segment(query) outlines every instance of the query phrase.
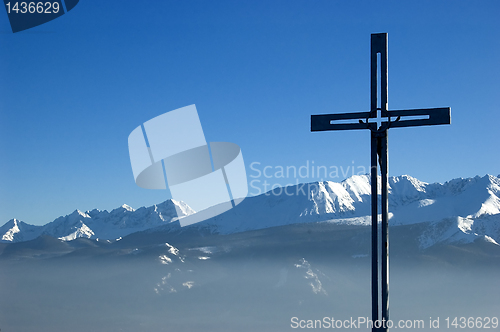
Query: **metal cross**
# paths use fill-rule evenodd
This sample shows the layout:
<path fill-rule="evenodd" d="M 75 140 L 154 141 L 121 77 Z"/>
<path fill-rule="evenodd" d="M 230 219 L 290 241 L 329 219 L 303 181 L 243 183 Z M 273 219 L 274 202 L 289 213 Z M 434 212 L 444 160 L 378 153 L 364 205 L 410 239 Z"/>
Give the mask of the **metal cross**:
<path fill-rule="evenodd" d="M 387 56 L 388 46 L 388 33 L 371 34 L 371 106 L 369 112 L 311 115 L 311 131 L 326 131 L 367 129 L 371 130 L 371 183 L 372 237 L 371 241 L 372 261 L 372 311 L 373 331 L 389 331 L 386 323 L 389 319 L 389 263 L 388 200 L 388 128 L 451 124 L 451 111 L 450 107 L 440 108 L 400 110 L 388 110 L 388 60 Z M 377 195 L 377 175 L 378 171 L 377 158 L 380 165 L 381 173 L 381 213 L 382 217 L 381 228 L 381 284 L 378 283 L 378 237 L 377 222 L 378 218 Z M 380 106 L 378 106 L 378 79 L 377 75 L 378 55 L 380 53 Z M 379 320 L 379 291 L 381 287 L 381 320 Z M 351 123 L 344 123 L 349 120 L 358 120 Z M 372 119 L 377 119 L 379 123 L 374 123 Z"/>

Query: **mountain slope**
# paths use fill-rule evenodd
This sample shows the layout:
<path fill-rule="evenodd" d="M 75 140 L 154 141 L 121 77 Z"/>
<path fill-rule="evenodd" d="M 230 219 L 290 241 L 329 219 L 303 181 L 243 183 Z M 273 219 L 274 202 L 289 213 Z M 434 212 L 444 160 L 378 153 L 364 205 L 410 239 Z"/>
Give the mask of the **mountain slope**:
<path fill-rule="evenodd" d="M 217 216 L 193 226 L 206 228 L 219 233 L 231 233 L 297 223 L 332 220 L 338 222 L 361 224 L 371 223 L 371 210 L 370 179 L 368 175 L 351 177 L 340 183 L 325 181 L 287 187 L 275 192 L 271 191 L 262 195 L 248 198 L 235 208 L 222 215 Z M 500 214 L 500 178 L 489 175 L 466 179 L 457 179 L 441 184 L 437 183 L 431 184 L 425 183 L 406 175 L 389 178 L 389 199 L 390 225 L 401 225 L 437 221 L 447 218 L 458 217 L 475 219 L 484 216 Z"/>

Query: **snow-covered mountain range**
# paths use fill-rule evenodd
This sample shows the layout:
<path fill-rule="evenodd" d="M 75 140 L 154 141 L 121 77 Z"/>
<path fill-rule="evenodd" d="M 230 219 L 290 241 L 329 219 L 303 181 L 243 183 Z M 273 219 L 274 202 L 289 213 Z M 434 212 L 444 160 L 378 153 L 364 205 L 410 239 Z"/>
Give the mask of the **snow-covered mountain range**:
<path fill-rule="evenodd" d="M 47 224 L 42 226 L 31 225 L 16 219 L 12 219 L 5 224 L 0 228 L 1 242 L 19 242 L 28 241 L 36 238 L 41 235 L 47 235 L 67 241 L 73 240 L 80 237 L 96 239 L 110 239 L 114 240 L 132 233 L 170 223 L 178 219 L 176 208 L 183 213 L 180 217 L 195 213 L 187 204 L 172 200 L 168 200 L 160 204 L 149 207 L 142 207 L 136 210 L 125 204 L 109 212 L 105 210 L 101 211 L 96 209 L 84 212 L 77 210 L 67 216 L 62 216 Z"/>
<path fill-rule="evenodd" d="M 428 184 L 406 175 L 389 178 L 389 206 L 391 226 L 428 223 L 425 231 L 419 235 L 420 247 L 426 248 L 440 242 L 456 242 L 469 243 L 480 238 L 492 243 L 500 243 L 500 177 L 489 175 L 464 179 L 454 179 L 443 184 L 438 183 Z M 239 205 L 223 214 L 188 227 L 208 231 L 212 233 L 228 234 L 291 224 L 317 222 L 335 223 L 353 225 L 370 225 L 370 175 L 359 175 L 347 179 L 339 183 L 327 181 L 303 184 L 277 189 L 258 196 L 249 197 Z M 1 242 L 20 242 L 34 239 L 41 235 L 47 235 L 67 241 L 81 237 L 95 239 L 115 240 L 130 234 L 143 231 L 149 232 L 171 232 L 180 228 L 175 206 L 183 212 L 180 218 L 196 218 L 195 212 L 185 203 L 172 200 L 168 200 L 160 204 L 135 210 L 126 204 L 109 212 L 95 209 L 87 212 L 75 211 L 71 214 L 57 219 L 43 226 L 34 226 L 15 219 L 10 220 L 0 228 Z"/>

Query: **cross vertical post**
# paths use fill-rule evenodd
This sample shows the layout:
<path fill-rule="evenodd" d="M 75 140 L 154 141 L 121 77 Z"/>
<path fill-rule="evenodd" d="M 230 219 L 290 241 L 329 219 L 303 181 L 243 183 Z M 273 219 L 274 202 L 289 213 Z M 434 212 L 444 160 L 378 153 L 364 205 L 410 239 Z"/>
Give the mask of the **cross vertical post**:
<path fill-rule="evenodd" d="M 378 248 L 378 198 L 378 192 L 377 183 L 378 181 L 377 152 L 378 139 L 372 131 L 371 136 L 371 211 L 372 213 L 371 218 L 372 222 L 371 229 L 371 267 L 372 271 L 371 280 L 372 302 L 372 322 L 378 321 Z"/>
<path fill-rule="evenodd" d="M 371 34 L 371 52 L 370 56 L 371 70 L 370 92 L 371 98 L 370 112 L 343 113 L 311 115 L 311 131 L 330 131 L 367 129 L 371 130 L 371 206 L 371 249 L 372 257 L 371 261 L 372 318 L 374 332 L 388 332 L 387 322 L 389 318 L 389 230 L 388 226 L 389 218 L 388 189 L 388 128 L 395 128 L 451 124 L 451 109 L 447 107 L 424 109 L 396 110 L 388 111 L 388 33 Z M 378 250 L 378 166 L 380 164 L 381 182 L 381 219 L 380 256 Z M 380 81 L 378 75 L 378 54 L 380 54 Z M 375 118 L 386 121 L 380 121 L 380 125 L 371 121 Z M 350 123 L 345 123 L 346 120 L 354 120 Z M 380 107 L 378 105 L 380 92 Z M 380 110 L 380 117 L 377 116 Z M 379 267 L 379 257 L 381 262 Z M 379 285 L 379 275 L 381 280 Z M 378 87 L 380 82 L 380 91 Z"/>
<path fill-rule="evenodd" d="M 382 126 L 376 131 L 372 131 L 372 150 L 371 148 L 372 160 L 372 201 L 372 232 L 376 232 L 378 224 L 377 202 L 376 198 L 378 194 L 377 167 L 376 159 L 378 154 L 380 164 L 381 182 L 381 285 L 381 314 L 382 322 L 387 322 L 389 318 L 389 254 L 388 203 L 388 126 Z M 378 111 L 380 110 L 381 117 L 388 117 L 388 37 L 387 33 L 371 34 L 371 108 L 370 113 L 376 116 Z M 378 265 L 375 258 L 372 262 L 372 321 L 378 321 Z M 377 247 L 378 234 L 372 235 L 372 256 L 378 256 Z M 378 64 L 379 66 L 378 54 L 380 54 L 380 108 L 378 105 L 378 97 L 379 93 L 378 88 L 379 79 L 378 74 Z M 387 326 L 378 329 L 381 331 L 388 331 Z"/>

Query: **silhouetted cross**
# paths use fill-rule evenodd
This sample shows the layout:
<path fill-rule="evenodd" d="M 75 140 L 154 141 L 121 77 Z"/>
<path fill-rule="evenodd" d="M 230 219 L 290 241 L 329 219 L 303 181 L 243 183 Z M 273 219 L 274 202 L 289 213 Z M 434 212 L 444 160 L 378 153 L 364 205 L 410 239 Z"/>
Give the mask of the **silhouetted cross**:
<path fill-rule="evenodd" d="M 311 115 L 311 131 L 351 130 L 362 129 L 369 129 L 371 133 L 371 159 L 372 235 L 372 320 L 374 324 L 373 331 L 388 331 L 388 326 L 381 323 L 389 321 L 389 272 L 388 259 L 389 255 L 388 210 L 388 172 L 387 129 L 392 128 L 451 124 L 450 107 L 438 108 L 402 110 L 388 110 L 388 88 L 387 33 L 371 34 L 371 107 L 369 112 L 363 112 L 316 115 Z M 382 222 L 381 229 L 382 233 L 381 254 L 381 312 L 382 320 L 379 320 L 378 277 L 378 254 L 377 223 L 378 217 L 377 198 L 377 158 L 380 164 L 382 183 L 381 198 Z M 380 54 L 380 95 L 381 103 L 378 107 L 378 79 L 377 74 L 378 54 Z M 377 321 L 381 326 L 375 325 Z"/>

